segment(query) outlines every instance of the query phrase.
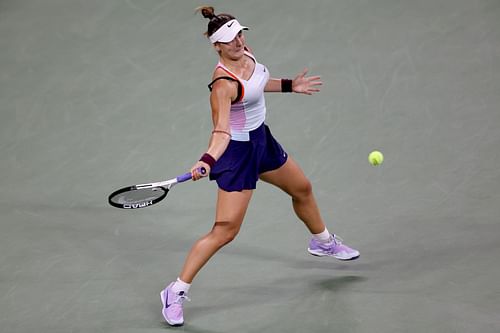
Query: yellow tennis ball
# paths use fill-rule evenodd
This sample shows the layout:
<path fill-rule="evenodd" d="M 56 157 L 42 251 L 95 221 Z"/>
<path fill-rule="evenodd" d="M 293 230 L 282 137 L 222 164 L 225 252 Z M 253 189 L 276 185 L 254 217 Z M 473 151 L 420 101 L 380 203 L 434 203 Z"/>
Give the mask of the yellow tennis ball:
<path fill-rule="evenodd" d="M 383 154 L 379 151 L 373 151 L 369 154 L 368 159 L 369 163 L 374 166 L 375 166 L 379 165 L 383 163 L 384 158 Z"/>

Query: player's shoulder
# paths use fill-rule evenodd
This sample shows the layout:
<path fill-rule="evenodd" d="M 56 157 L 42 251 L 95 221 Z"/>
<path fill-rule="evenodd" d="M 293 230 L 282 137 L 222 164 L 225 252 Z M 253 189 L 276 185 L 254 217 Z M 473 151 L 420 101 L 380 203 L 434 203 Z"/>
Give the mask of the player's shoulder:
<path fill-rule="evenodd" d="M 214 70 L 212 76 L 212 81 L 222 77 L 226 77 L 229 76 L 227 71 L 223 68 L 221 66 L 217 66 Z"/>
<path fill-rule="evenodd" d="M 237 94 L 239 89 L 239 85 L 236 79 L 231 76 L 229 76 L 227 72 L 221 68 L 216 68 L 212 76 L 212 80 L 208 87 L 211 92 L 212 96 L 225 97 L 230 97 L 232 101 Z"/>

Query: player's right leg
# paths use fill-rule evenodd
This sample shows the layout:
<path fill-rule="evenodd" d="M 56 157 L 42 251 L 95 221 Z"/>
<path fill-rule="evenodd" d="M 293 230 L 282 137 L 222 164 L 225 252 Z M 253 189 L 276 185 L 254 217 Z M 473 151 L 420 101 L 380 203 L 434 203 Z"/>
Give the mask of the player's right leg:
<path fill-rule="evenodd" d="M 183 302 L 187 299 L 187 294 L 189 286 L 198 272 L 218 250 L 235 238 L 239 231 L 251 198 L 253 191 L 248 190 L 229 192 L 219 189 L 217 202 L 215 222 L 211 231 L 196 242 L 191 249 L 186 259 L 182 270 L 178 280 L 172 283 L 160 293 L 163 306 L 162 312 L 165 319 L 170 325 L 179 326 L 184 323 L 183 312 Z"/>

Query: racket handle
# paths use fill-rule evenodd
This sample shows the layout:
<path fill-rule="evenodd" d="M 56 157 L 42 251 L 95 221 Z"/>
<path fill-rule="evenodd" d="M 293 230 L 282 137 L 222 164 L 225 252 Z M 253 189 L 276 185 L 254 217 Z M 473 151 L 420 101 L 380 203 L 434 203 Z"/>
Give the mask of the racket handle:
<path fill-rule="evenodd" d="M 181 183 L 182 182 L 188 181 L 188 180 L 192 179 L 192 175 L 191 172 L 189 172 L 177 177 L 177 182 Z M 205 175 L 206 173 L 206 169 L 202 167 L 198 169 L 201 174 Z"/>

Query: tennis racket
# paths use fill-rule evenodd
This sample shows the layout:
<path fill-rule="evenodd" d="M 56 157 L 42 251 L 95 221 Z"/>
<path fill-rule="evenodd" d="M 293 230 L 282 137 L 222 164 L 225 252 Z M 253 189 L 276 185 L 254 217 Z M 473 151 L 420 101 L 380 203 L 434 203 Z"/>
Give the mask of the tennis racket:
<path fill-rule="evenodd" d="M 175 185 L 192 179 L 192 174 L 189 172 L 169 180 L 146 184 L 141 184 L 125 187 L 115 191 L 109 195 L 108 200 L 109 204 L 115 207 L 125 209 L 135 209 L 148 207 L 158 203 L 166 197 L 170 189 Z M 205 169 L 201 168 L 200 172 L 203 174 L 207 173 Z"/>

